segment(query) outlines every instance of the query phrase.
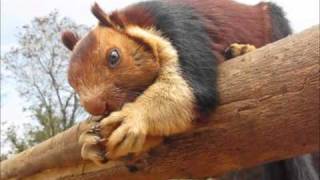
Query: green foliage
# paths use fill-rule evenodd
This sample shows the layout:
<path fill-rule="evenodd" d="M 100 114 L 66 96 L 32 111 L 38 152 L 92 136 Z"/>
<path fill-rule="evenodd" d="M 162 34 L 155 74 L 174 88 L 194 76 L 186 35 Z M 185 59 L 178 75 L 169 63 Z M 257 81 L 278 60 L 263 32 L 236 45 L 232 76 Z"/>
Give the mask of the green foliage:
<path fill-rule="evenodd" d="M 62 45 L 60 37 L 62 31 L 67 30 L 75 31 L 81 35 L 88 31 L 87 27 L 83 25 L 78 25 L 70 19 L 65 17 L 61 19 L 58 12 L 54 11 L 46 16 L 34 18 L 30 24 L 22 26 L 17 36 L 18 40 L 18 45 L 14 47 L 1 58 L 1 62 L 4 66 L 9 79 L 17 84 L 17 90 L 22 98 L 23 98 L 29 103 L 23 107 L 31 115 L 32 123 L 23 126 L 22 133 L 18 127 L 10 126 L 6 129 L 4 134 L 6 141 L 12 145 L 12 153 L 19 152 L 35 144 L 43 141 L 72 126 L 75 122 L 83 113 L 79 105 L 78 98 L 74 91 L 67 83 L 67 69 L 70 52 Z"/>
<path fill-rule="evenodd" d="M 7 140 L 11 142 L 14 147 L 14 150 L 10 153 L 21 152 L 27 148 L 28 148 L 30 144 L 29 143 L 29 139 L 25 138 L 26 139 L 22 139 L 18 138 L 17 132 L 16 134 L 17 128 L 14 126 L 10 126 L 7 130 L 6 132 Z"/>

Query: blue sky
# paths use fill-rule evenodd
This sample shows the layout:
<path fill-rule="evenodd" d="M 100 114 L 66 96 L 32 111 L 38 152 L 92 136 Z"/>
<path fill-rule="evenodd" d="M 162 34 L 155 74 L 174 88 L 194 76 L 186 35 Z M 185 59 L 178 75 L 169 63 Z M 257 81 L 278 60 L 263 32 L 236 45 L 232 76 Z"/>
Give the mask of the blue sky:
<path fill-rule="evenodd" d="M 8 49 L 17 43 L 16 35 L 19 27 L 30 22 L 34 17 L 46 15 L 55 9 L 59 11 L 62 16 L 67 16 L 74 20 L 80 24 L 85 24 L 91 26 L 96 23 L 96 19 L 91 15 L 90 10 L 91 5 L 96 1 L 107 11 L 109 11 L 120 8 L 135 2 L 142 1 L 140 0 L 80 0 L 18 0 L 1 0 L 1 54 L 5 53 Z M 319 0 L 307 0 L 303 1 L 297 0 L 272 0 L 276 3 L 284 8 L 295 32 L 299 32 L 311 26 L 319 23 Z M 10 124 L 19 124 L 22 122 L 27 122 L 31 120 L 28 117 L 28 113 L 22 111 L 21 105 L 26 103 L 18 95 L 15 89 L 15 82 L 10 81 L 1 81 L 1 121 Z M 240 2 L 251 4 L 255 4 L 259 2 L 259 0 L 237 0 Z M 1 128 L 7 128 L 5 126 Z"/>

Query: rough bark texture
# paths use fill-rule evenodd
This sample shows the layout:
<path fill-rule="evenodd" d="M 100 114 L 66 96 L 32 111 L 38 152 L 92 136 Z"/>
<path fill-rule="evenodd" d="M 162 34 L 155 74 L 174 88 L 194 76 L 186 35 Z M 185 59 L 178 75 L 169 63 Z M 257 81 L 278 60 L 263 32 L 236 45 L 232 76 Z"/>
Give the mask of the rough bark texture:
<path fill-rule="evenodd" d="M 201 125 L 191 132 L 169 138 L 159 147 L 153 150 L 132 168 L 135 172 L 130 171 L 122 162 L 110 162 L 103 166 L 96 166 L 89 162 L 82 161 L 80 157 L 80 146 L 77 142 L 79 134 L 89 127 L 88 123 L 82 123 L 12 158 L 1 163 L 1 179 L 15 178 L 52 179 L 147 179 L 192 178 L 218 175 L 233 170 L 237 170 L 276 160 L 284 159 L 307 153 L 319 151 L 319 28 L 318 26 L 264 47 L 246 55 L 224 63 L 219 68 L 219 87 L 221 99 L 221 104 L 216 111 L 211 114 L 209 122 Z"/>

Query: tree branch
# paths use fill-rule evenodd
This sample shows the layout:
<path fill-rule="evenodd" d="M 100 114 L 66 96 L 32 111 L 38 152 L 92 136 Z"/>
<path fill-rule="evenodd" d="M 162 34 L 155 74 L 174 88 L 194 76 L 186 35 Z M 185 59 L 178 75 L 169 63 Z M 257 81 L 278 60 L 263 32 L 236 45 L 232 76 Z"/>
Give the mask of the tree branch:
<path fill-rule="evenodd" d="M 39 96 L 40 100 L 46 107 L 47 108 L 49 109 L 51 105 L 49 105 L 46 99 L 44 94 L 36 83 L 34 79 L 32 79 L 32 84 L 35 88 L 40 96 L 40 98 Z"/>
<path fill-rule="evenodd" d="M 218 85 L 222 104 L 209 117 L 210 121 L 201 125 L 191 132 L 168 138 L 163 145 L 151 151 L 148 156 L 144 157 L 140 163 L 135 164 L 137 172 L 130 172 L 123 162 L 109 162 L 103 166 L 96 166 L 90 162 L 82 161 L 80 155 L 81 145 L 77 144 L 79 135 L 90 127 L 89 123 L 83 122 L 52 138 L 1 163 L 1 179 L 26 177 L 42 179 L 120 179 L 159 179 L 182 178 L 196 178 L 219 175 L 232 170 L 237 170 L 276 160 L 284 159 L 307 153 L 319 151 L 319 33 L 318 26 L 259 49 L 254 52 L 221 64 L 219 68 L 219 81 Z"/>
<path fill-rule="evenodd" d="M 69 127 L 73 124 L 75 120 L 75 116 L 77 111 L 79 107 L 78 100 L 78 98 L 75 92 L 73 92 L 73 105 L 71 114 L 69 120 L 70 120 L 69 123 L 68 127 Z"/>
<path fill-rule="evenodd" d="M 58 99 L 58 101 L 60 108 L 59 108 L 62 115 L 62 118 L 63 128 L 66 129 L 67 120 L 66 109 L 64 107 L 61 96 L 59 87 L 53 74 L 52 73 L 51 68 L 48 72 L 48 76 L 49 75 L 52 82 L 53 87 L 55 92 Z"/>

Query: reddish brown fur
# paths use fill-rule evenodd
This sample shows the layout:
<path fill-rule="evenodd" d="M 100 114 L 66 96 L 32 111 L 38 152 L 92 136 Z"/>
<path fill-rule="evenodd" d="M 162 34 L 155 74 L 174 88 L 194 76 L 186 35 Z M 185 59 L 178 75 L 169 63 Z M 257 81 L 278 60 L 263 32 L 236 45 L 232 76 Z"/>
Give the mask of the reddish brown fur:
<path fill-rule="evenodd" d="M 154 26 L 154 19 L 150 13 L 143 7 L 139 6 L 130 6 L 125 9 L 126 10 L 119 11 L 115 11 L 110 15 L 110 19 L 112 19 L 116 24 L 120 24 L 125 25 L 133 24 L 137 25 L 141 27 L 150 27 Z"/>
<path fill-rule="evenodd" d="M 125 102 L 133 100 L 137 96 L 149 85 L 153 82 L 157 75 L 159 69 L 159 65 L 155 58 L 146 45 L 138 40 L 135 40 L 120 32 L 108 27 L 98 26 L 93 30 L 75 46 L 71 59 L 69 71 L 69 82 L 79 95 L 83 105 L 90 113 L 98 115 L 119 109 Z M 108 66 L 107 55 L 111 48 L 115 48 L 119 49 L 121 58 L 119 66 L 112 68 Z"/>
<path fill-rule="evenodd" d="M 100 24 L 107 26 L 111 26 L 109 27 L 113 26 L 113 23 L 109 20 L 109 16 L 103 11 L 97 3 L 94 3 L 94 4 L 91 9 L 91 11 L 94 15 L 99 21 L 99 23 L 102 23 Z"/>
<path fill-rule="evenodd" d="M 225 49 L 232 43 L 249 44 L 253 45 L 256 47 L 260 47 L 272 41 L 271 26 L 271 22 L 269 17 L 269 13 L 266 5 L 262 3 L 255 6 L 251 6 L 238 3 L 234 1 L 228 0 L 214 0 L 216 1 L 204 0 L 199 1 L 193 0 L 180 0 L 181 2 L 185 2 L 192 5 L 198 12 L 200 14 L 205 17 L 205 25 L 209 34 L 213 41 L 213 50 L 223 54 Z"/>
<path fill-rule="evenodd" d="M 69 50 L 73 50 L 73 49 L 75 45 L 79 40 L 79 37 L 77 35 L 70 31 L 65 31 L 62 33 L 62 37 L 61 37 L 63 42 L 65 45 Z"/>

